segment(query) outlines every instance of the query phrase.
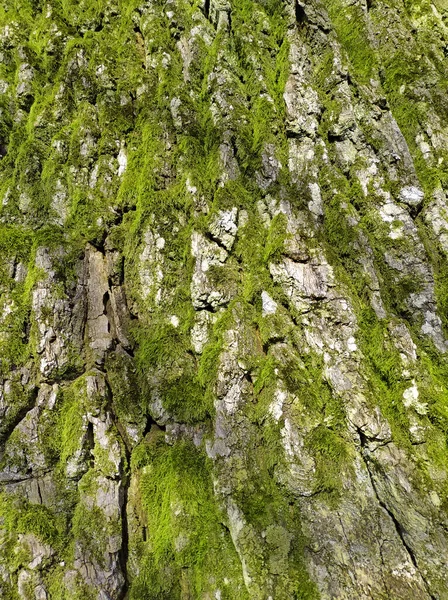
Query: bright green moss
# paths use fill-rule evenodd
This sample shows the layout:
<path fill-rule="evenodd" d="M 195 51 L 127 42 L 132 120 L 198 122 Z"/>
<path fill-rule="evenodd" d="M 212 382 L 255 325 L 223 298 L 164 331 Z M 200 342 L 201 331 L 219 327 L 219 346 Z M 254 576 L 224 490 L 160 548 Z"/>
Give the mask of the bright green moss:
<path fill-rule="evenodd" d="M 206 465 L 198 450 L 186 443 L 179 443 L 172 447 L 167 447 L 154 457 L 147 474 L 143 471 L 141 486 L 144 505 L 147 511 L 151 541 L 156 560 L 160 561 L 175 550 L 175 537 L 180 527 L 189 531 L 190 537 L 186 549 L 182 551 L 181 561 L 204 561 L 206 554 L 206 538 L 200 532 L 213 518 L 213 507 L 209 506 L 211 502 L 209 473 Z M 177 523 L 176 513 L 191 521 L 190 525 Z"/>
<path fill-rule="evenodd" d="M 370 42 L 365 16 L 361 6 L 356 5 L 346 6 L 341 9 L 341 5 L 333 0 L 329 0 L 325 2 L 329 15 L 338 35 L 338 37 L 349 57 L 354 74 L 361 84 L 369 84 L 371 79 L 377 79 L 378 67 L 378 60 Z"/>
<path fill-rule="evenodd" d="M 159 436 L 152 436 L 137 449 L 132 467 L 140 469 L 141 485 L 141 502 L 146 515 L 148 538 L 141 549 L 143 569 L 138 577 L 131 582 L 130 598 L 182 598 L 180 589 L 188 589 L 193 598 L 220 588 L 223 598 L 231 599 L 235 590 L 239 590 L 239 597 L 246 598 L 239 563 L 228 534 L 220 523 L 222 518 L 214 500 L 210 467 L 201 450 L 195 448 L 191 442 L 181 441 L 172 446 L 165 445 L 161 431 Z M 227 589 L 226 578 L 231 582 L 232 588 Z"/>
<path fill-rule="evenodd" d="M 0 496 L 0 517 L 2 521 L 2 533 L 7 535 L 5 542 L 6 553 L 2 557 L 3 561 L 7 561 L 13 568 L 13 572 L 29 561 L 25 549 L 22 545 L 17 545 L 17 535 L 22 534 L 34 534 L 40 542 L 48 545 L 62 557 L 66 549 L 66 519 L 63 513 L 59 513 L 44 506 L 28 502 L 25 498 L 4 493 Z"/>
<path fill-rule="evenodd" d="M 50 445 L 52 452 L 56 452 L 59 461 L 60 467 L 64 469 L 69 461 L 75 457 L 77 453 L 86 451 L 82 444 L 91 443 L 86 439 L 88 423 L 86 416 L 87 411 L 96 411 L 100 409 L 108 399 L 98 399 L 98 404 L 96 407 L 94 399 L 88 399 L 86 387 L 87 383 L 86 378 L 88 374 L 77 379 L 67 387 L 63 387 L 58 397 L 55 409 L 55 413 L 52 417 L 53 425 L 52 437 Z M 88 456 L 84 456 L 88 463 L 92 459 Z"/>
<path fill-rule="evenodd" d="M 214 410 L 198 378 L 192 369 L 193 373 L 186 373 L 177 378 L 174 382 L 168 382 L 163 388 L 163 406 L 178 420 L 190 423 L 204 420 Z"/>
<path fill-rule="evenodd" d="M 157 325 L 155 323 L 149 330 L 145 331 L 141 329 L 136 333 L 139 344 L 136 358 L 141 377 L 156 382 L 156 394 L 162 402 L 163 406 L 175 416 L 176 420 L 189 423 L 204 420 L 212 409 L 209 398 L 196 370 L 196 363 L 190 349 L 189 338 L 170 324 L 162 322 Z"/>

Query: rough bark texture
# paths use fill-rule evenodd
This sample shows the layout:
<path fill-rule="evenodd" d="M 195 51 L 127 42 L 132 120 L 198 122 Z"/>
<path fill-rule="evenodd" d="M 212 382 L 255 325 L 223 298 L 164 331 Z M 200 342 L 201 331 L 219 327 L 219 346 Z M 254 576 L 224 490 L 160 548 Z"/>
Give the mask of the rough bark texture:
<path fill-rule="evenodd" d="M 448 170 L 448 30 L 447 0 L 70 0 L 2 0 L 0 12 L 0 597 L 9 600 L 309 600 L 448 599 L 448 337 Z"/>

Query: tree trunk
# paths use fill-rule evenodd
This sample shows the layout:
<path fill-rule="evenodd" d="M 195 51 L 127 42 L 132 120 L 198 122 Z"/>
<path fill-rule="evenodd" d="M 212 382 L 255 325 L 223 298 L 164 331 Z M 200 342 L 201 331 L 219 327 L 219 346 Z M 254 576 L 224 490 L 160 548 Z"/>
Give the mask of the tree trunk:
<path fill-rule="evenodd" d="M 412 2 L 405 0 L 188 0 L 2 0 L 0 26 L 0 596 L 8 600 L 325 600 L 423 600 L 448 598 L 448 266 L 448 186 L 447 5 L 443 0 Z"/>

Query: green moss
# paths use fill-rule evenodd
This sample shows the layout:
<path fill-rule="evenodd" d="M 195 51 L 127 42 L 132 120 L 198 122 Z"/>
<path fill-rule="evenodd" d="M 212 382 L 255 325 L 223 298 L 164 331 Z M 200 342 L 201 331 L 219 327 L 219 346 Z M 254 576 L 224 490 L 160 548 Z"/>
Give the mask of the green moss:
<path fill-rule="evenodd" d="M 268 422 L 264 428 L 257 432 L 260 437 L 258 441 L 253 440 L 253 449 L 250 458 L 246 459 L 243 472 L 245 476 L 241 477 L 240 484 L 237 488 L 236 499 L 248 523 L 254 526 L 260 533 L 271 524 L 282 520 L 286 516 L 285 510 L 286 502 L 285 491 L 280 488 L 274 476 L 275 467 L 284 460 L 280 441 L 279 428 Z"/>
<path fill-rule="evenodd" d="M 260 582 L 265 577 L 273 577 L 275 596 L 282 599 L 297 598 L 318 599 L 319 595 L 317 588 L 309 576 L 304 558 L 304 549 L 306 541 L 301 529 L 300 512 L 296 503 L 280 483 L 280 473 L 288 473 L 280 440 L 280 427 L 268 418 L 255 432 L 254 438 L 250 440 L 251 453 L 244 460 L 244 464 L 239 464 L 238 457 L 233 459 L 232 469 L 235 478 L 239 475 L 235 491 L 235 499 L 250 527 L 241 541 L 246 558 Z"/>
<path fill-rule="evenodd" d="M 4 296 L 6 303 L 10 299 L 12 306 L 12 311 L 3 318 L 3 335 L 0 344 L 2 351 L 2 358 L 0 362 L 5 369 L 24 362 L 28 356 L 29 351 L 27 343 L 27 330 L 29 322 L 30 306 L 30 296 L 31 288 L 35 280 L 35 273 L 32 266 L 32 257 L 33 235 L 29 230 L 13 226 L 7 226 L 3 225 L 0 230 L 0 250 L 4 258 L 3 265 L 0 271 L 0 284 L 2 291 L 10 292 Z M 20 263 L 28 270 L 25 282 L 16 283 L 10 276 L 10 266 Z"/>
<path fill-rule="evenodd" d="M 330 426 L 324 425 L 319 425 L 306 437 L 305 444 L 308 450 L 313 456 L 316 462 L 316 491 L 323 492 L 329 500 L 337 499 L 341 490 L 341 474 L 347 471 L 350 467 L 353 458 L 354 452 L 350 445 L 349 440 L 344 430 L 332 424 Z"/>
<path fill-rule="evenodd" d="M 325 237 L 333 253 L 336 253 L 343 260 L 349 259 L 355 253 L 354 248 L 354 244 L 357 238 L 354 228 L 349 225 L 341 205 L 344 198 L 336 194 L 325 207 L 325 215 L 324 219 Z"/>
<path fill-rule="evenodd" d="M 3 507 L 2 516 L 4 523 L 9 531 L 14 531 L 18 533 L 22 533 L 31 532 L 36 534 L 42 541 L 50 543 L 56 539 L 57 533 L 57 529 L 54 522 L 54 518 L 50 511 L 44 507 L 39 505 L 32 505 L 25 502 L 15 502 L 7 496 L 3 495 L 2 500 Z"/>
<path fill-rule="evenodd" d="M 332 22 L 337 32 L 338 37 L 349 57 L 354 74 L 361 84 L 368 84 L 371 78 L 377 79 L 378 67 L 378 60 L 370 42 L 365 15 L 361 7 L 356 5 L 346 6 L 342 9 L 340 4 L 332 0 L 326 0 L 325 4 L 327 8 Z"/>
<path fill-rule="evenodd" d="M 435 293 L 437 304 L 438 314 L 442 321 L 444 331 L 448 333 L 448 267 L 445 254 L 440 247 L 437 240 L 434 236 L 433 232 L 428 230 L 424 223 L 418 220 L 417 223 L 420 239 L 422 240 L 426 253 L 430 260 L 432 265 L 435 285 Z"/>
<path fill-rule="evenodd" d="M 258 323 L 259 330 L 262 344 L 266 347 L 271 343 L 289 340 L 293 338 L 292 334 L 294 326 L 292 321 L 284 308 L 277 306 L 277 311 L 273 314 L 268 314 L 261 318 Z"/>
<path fill-rule="evenodd" d="M 181 552 L 182 556 L 177 560 L 196 561 L 203 562 L 206 554 L 206 540 L 200 531 L 212 517 L 206 512 L 210 510 L 210 493 L 209 472 L 199 452 L 187 443 L 180 443 L 172 448 L 168 447 L 156 456 L 147 473 L 143 472 L 141 484 L 144 506 L 147 511 L 152 546 L 157 561 L 162 560 L 175 551 L 175 538 L 180 528 L 184 529 L 184 524 L 178 524 L 176 517 L 184 512 L 183 508 L 185 504 L 185 513 L 182 518 L 191 519 L 190 526 L 186 527 L 190 534 L 188 548 Z"/>
<path fill-rule="evenodd" d="M 146 441 L 137 449 L 133 461 L 133 468 L 140 471 L 140 485 L 142 506 L 146 513 L 148 538 L 140 549 L 143 568 L 131 584 L 130 598 L 183 598 L 179 589 L 186 587 L 193 598 L 218 588 L 223 590 L 223 597 L 227 597 L 225 577 L 232 581 L 232 589 L 240 591 L 242 599 L 247 597 L 242 580 L 239 563 L 228 534 L 222 526 L 220 513 L 214 501 L 210 465 L 201 451 L 190 442 L 184 441 L 178 442 L 173 446 L 165 445 L 162 432 L 158 436 L 154 436 Z"/>
<path fill-rule="evenodd" d="M 74 574 L 68 586 L 64 580 L 64 575 L 65 571 L 64 566 L 60 565 L 54 567 L 46 574 L 45 581 L 51 600 L 95 600 L 98 591 L 93 589 L 84 582 L 79 574 Z"/>
<path fill-rule="evenodd" d="M 272 262 L 278 262 L 283 255 L 284 251 L 284 243 L 287 236 L 286 228 L 287 224 L 287 216 L 281 213 L 277 215 L 272 219 L 268 233 L 263 257 L 265 264 Z"/>
<path fill-rule="evenodd" d="M 53 450 L 58 452 L 59 458 L 63 467 L 67 463 L 78 451 L 82 450 L 82 440 L 87 430 L 86 411 L 94 407 L 89 407 L 86 389 L 86 377 L 81 377 L 74 382 L 68 387 L 64 389 L 57 404 L 57 414 L 52 443 Z"/>
<path fill-rule="evenodd" d="M 143 421 L 146 408 L 144 402 L 140 388 L 136 370 L 133 362 L 131 358 L 127 353 L 115 351 L 107 355 L 105 367 L 107 372 L 107 377 L 111 390 L 114 413 L 122 423 L 126 423 L 131 422 L 138 423 Z"/>
<path fill-rule="evenodd" d="M 13 372 L 10 382 L 10 386 L 9 393 L 5 394 L 5 396 L 8 402 L 8 412 L 2 420 L 0 427 L 0 439 L 3 443 L 11 432 L 11 426 L 16 424 L 20 419 L 34 404 L 35 397 L 34 390 L 24 388 L 19 380 L 19 377 Z M 6 362 L 4 363 L 0 363 L 1 368 L 7 374 L 9 366 Z"/>
<path fill-rule="evenodd" d="M 103 510 L 96 506 L 89 507 L 81 501 L 77 506 L 74 512 L 72 523 L 72 533 L 77 544 L 79 544 L 85 556 L 94 561 L 102 568 L 106 567 L 105 558 L 107 551 L 109 538 L 113 536 L 117 537 L 121 537 L 121 523 L 118 521 L 107 520 Z"/>
<path fill-rule="evenodd" d="M 416 136 L 426 130 L 430 110 L 435 112 L 442 121 L 446 118 L 447 108 L 443 93 L 447 78 L 446 69 L 441 59 L 442 53 L 441 48 L 436 50 L 435 46 L 432 20 L 437 21 L 427 5 L 424 9 L 421 4 L 409 7 L 410 12 L 428 11 L 428 17 L 424 25 L 420 19 L 418 26 L 414 28 L 412 37 L 408 37 L 407 30 L 412 27 L 404 12 L 398 16 L 393 7 L 387 7 L 386 16 L 375 7 L 369 13 L 370 25 L 360 7 L 345 7 L 342 11 L 336 2 L 328 0 L 327 7 L 339 38 L 351 62 L 352 72 L 361 83 L 368 84 L 371 78 L 381 82 L 391 110 L 409 146 L 422 187 L 429 194 L 446 180 L 446 170 L 429 163 L 423 156 L 416 142 Z M 390 17 L 394 20 L 390 28 L 384 27 L 384 20 Z M 371 41 L 368 26 L 375 35 L 375 45 Z M 420 87 L 424 87 L 427 93 L 423 101 Z M 400 39 L 401 43 L 391 43 L 392 39 Z"/>
<path fill-rule="evenodd" d="M 64 513 L 59 513 L 44 506 L 30 503 L 25 498 L 12 495 L 2 492 L 0 496 L 0 511 L 1 527 L 4 537 L 5 552 L 2 556 L 2 562 L 6 562 L 12 573 L 16 572 L 20 567 L 29 562 L 30 558 L 27 554 L 23 545 L 18 544 L 18 534 L 34 534 L 42 543 L 50 545 L 60 556 L 64 556 L 66 548 L 67 524 Z"/>
<path fill-rule="evenodd" d="M 55 521 L 55 517 L 51 513 L 46 507 L 38 505 L 29 505 L 28 510 L 18 518 L 17 529 L 20 532 L 31 532 L 38 536 L 43 541 L 51 544 L 60 542 L 60 532 Z"/>
<path fill-rule="evenodd" d="M 306 435 L 306 449 L 316 460 L 316 489 L 326 500 L 337 501 L 343 474 L 352 460 L 343 407 L 325 381 L 322 361 L 313 355 L 304 356 L 301 332 L 282 307 L 288 303 L 269 275 L 269 264 L 282 258 L 287 234 L 284 214 L 273 218 L 269 228 L 264 228 L 255 206 L 265 195 L 255 184 L 266 142 L 274 145 L 276 157 L 286 166 L 289 158 L 283 91 L 289 73 L 286 8 L 277 0 L 231 0 L 230 31 L 217 32 L 198 11 L 199 2 L 177 1 L 171 17 L 160 0 L 142 9 L 137 2 L 94 0 L 53 2 L 51 16 L 42 2 L 8 0 L 0 10 L 0 25 L 16 21 L 24 24 L 14 34 L 19 52 L 3 43 L 1 75 L 15 89 L 20 64 L 26 59 L 36 71 L 30 94 L 22 100 L 21 119 L 14 118 L 13 91 L 1 105 L 0 139 L 8 139 L 8 155 L 0 162 L 2 216 L 18 225 L 0 227 L 0 252 L 29 266 L 29 276 L 23 284 L 12 282 L 6 265 L 0 268 L 1 291 L 17 305 L 4 327 L 9 337 L 2 346 L 2 373 L 10 373 L 32 356 L 36 336 L 35 323 L 28 341 L 31 292 L 41 274 L 32 267 L 38 245 L 65 245 L 78 249 L 56 266 L 58 283 L 53 288 L 63 298 L 70 294 L 75 254 L 89 241 L 101 248 L 113 226 L 117 249 L 124 252 L 126 291 L 139 320 L 135 327 L 137 373 L 119 352 L 110 352 L 105 365 L 112 394 L 110 405 L 120 424 L 144 422 L 151 402 L 160 397 L 164 408 L 175 422 L 208 425 L 216 394 L 215 385 L 226 331 L 239 314 L 238 331 L 249 329 L 240 357 L 253 379 L 253 402 L 247 402 L 244 416 L 250 424 L 251 455 L 234 460 L 239 502 L 250 525 L 249 562 L 261 554 L 261 573 L 274 577 L 276 599 L 318 597 L 305 569 L 298 507 L 281 483 L 283 452 L 278 426 L 267 415 L 279 376 L 295 399 L 291 410 L 299 422 L 301 409 L 323 422 Z M 218 586 L 224 599 L 247 598 L 239 562 L 213 495 L 212 480 L 218 476 L 200 450 L 185 441 L 166 445 L 163 432 L 143 442 L 132 453 L 133 471 L 139 477 L 149 539 L 135 544 L 140 574 L 131 579 L 131 599 L 213 597 Z M 393 244 L 372 207 L 377 200 L 372 192 L 366 199 L 356 179 L 357 163 L 346 178 L 332 165 L 320 165 L 320 183 L 326 207 L 323 228 L 308 245 L 321 243 L 354 305 L 360 325 L 359 339 L 372 398 L 392 424 L 394 439 L 409 448 L 409 421 L 403 407 L 400 358 L 386 329 L 368 308 L 367 283 L 358 259 L 356 227 L 348 219 L 356 215 L 374 250 L 387 311 L 409 317 L 405 299 L 420 286 L 418 280 L 394 276 L 384 265 L 384 252 Z M 338 36 L 350 58 L 353 79 L 364 86 L 381 76 L 387 98 L 410 146 L 422 184 L 428 193 L 447 178 L 442 166 L 428 165 L 415 144 L 415 136 L 431 117 L 418 92 L 421 78 L 433 81 L 434 72 L 409 59 L 417 52 L 389 52 L 389 47 L 370 43 L 366 14 L 357 6 L 342 7 L 330 0 L 326 4 Z M 208 271 L 215 287 L 232 290 L 233 301 L 219 316 L 201 358 L 195 355 L 189 342 L 194 315 L 190 300 L 192 230 L 204 230 L 215 211 L 236 207 L 247 211 L 249 221 L 240 228 L 228 264 Z M 84 377 L 65 386 L 45 430 L 54 437 L 45 447 L 58 476 L 80 448 L 86 428 L 85 413 L 106 408 L 107 398 L 87 402 Z M 436 352 L 420 344 L 422 365 L 426 372 L 418 386 L 437 434 L 427 445 L 433 463 L 443 465 L 447 427 L 446 370 Z M 166 241 L 163 268 L 163 300 L 160 307 L 139 297 L 139 241 L 147 227 L 155 228 Z M 334 51 L 312 57 L 315 81 L 324 110 L 318 133 L 328 138 L 343 106 L 331 94 L 335 84 Z M 74 512 L 73 533 L 86 550 L 101 560 L 106 532 L 102 512 L 81 502 Z M 21 507 L 10 531 L 34 531 L 45 540 L 65 539 L 52 515 Z M 442 116 L 445 109 L 441 93 L 444 69 L 427 26 L 415 33 L 419 47 L 435 66 L 438 90 L 428 91 Z M 269 191 L 276 198 L 289 199 L 295 208 L 305 209 L 306 193 L 290 184 L 288 170 L 283 168 Z M 218 152 L 225 133 L 241 168 L 236 180 L 223 183 Z M 54 568 L 49 575 L 51 597 L 56 600 L 94 595 L 77 580 L 74 595 L 62 590 L 63 569 Z M 63 227 L 50 223 L 59 217 L 50 203 L 59 177 L 67 189 L 68 217 Z M 448 297 L 443 256 L 434 253 L 438 301 L 445 322 Z M 97 471 L 108 473 L 105 452 L 94 448 L 95 469 L 80 481 L 81 493 L 93 493 Z M 12 422 L 33 400 L 14 382 Z M 279 303 L 277 314 L 261 317 L 261 291 L 265 290 Z M 114 173 L 119 145 L 125 145 L 129 163 L 121 180 Z M 178 42 L 188 37 L 192 59 L 187 82 Z M 84 368 L 81 357 L 56 378 L 73 378 Z M 382 142 L 372 126 L 365 126 L 366 139 L 376 150 Z M 210 44 L 189 32 L 198 24 L 213 38 Z M 173 119 L 169 103 L 178 97 L 182 127 Z M 270 347 L 285 341 L 293 350 L 278 357 Z M 430 10 L 429 6 L 405 2 L 410 15 Z M 212 114 L 220 94 L 232 107 Z M 168 322 L 171 313 L 181 318 L 177 329 Z M 194 195 L 186 190 L 187 180 L 198 189 Z M 385 181 L 385 187 L 396 194 L 393 182 Z M 199 214 L 205 204 L 211 209 L 208 215 Z M 91 135 L 92 147 L 82 146 Z"/>
<path fill-rule="evenodd" d="M 228 297 L 236 296 L 238 291 L 238 287 L 241 277 L 238 269 L 238 265 L 234 264 L 230 261 L 223 266 L 217 265 L 211 265 L 207 273 L 208 279 L 213 289 Z"/>
<path fill-rule="evenodd" d="M 366 374 L 375 392 L 375 398 L 371 400 L 378 402 L 382 412 L 390 424 L 395 441 L 406 448 L 410 449 L 409 430 L 409 420 L 403 402 L 403 393 L 408 385 L 402 378 L 401 374 L 402 368 L 401 361 L 398 350 L 392 345 L 386 330 L 386 325 L 378 320 L 370 308 L 361 315 L 359 343 L 365 357 Z"/>
<path fill-rule="evenodd" d="M 246 302 L 255 303 L 260 297 L 262 290 L 270 290 L 272 287 L 272 280 L 266 268 L 266 264 L 271 254 L 275 257 L 277 257 L 284 240 L 284 234 L 281 228 L 282 223 L 281 219 L 277 219 L 277 225 L 280 230 L 280 239 L 276 240 L 274 235 L 271 235 L 269 248 L 267 244 L 268 232 L 264 227 L 257 215 L 251 211 L 248 222 L 239 234 L 236 243 L 234 252 L 241 262 L 244 268 L 242 270 L 242 283 L 243 295 Z"/>
<path fill-rule="evenodd" d="M 176 420 L 189 423 L 204 420 L 212 409 L 198 373 L 195 359 L 190 350 L 190 343 L 188 337 L 172 325 L 162 321 L 145 331 L 141 327 L 136 334 L 139 344 L 136 356 L 137 365 L 143 378 L 156 382 L 156 394 L 161 400 L 164 407 L 172 414 Z"/>

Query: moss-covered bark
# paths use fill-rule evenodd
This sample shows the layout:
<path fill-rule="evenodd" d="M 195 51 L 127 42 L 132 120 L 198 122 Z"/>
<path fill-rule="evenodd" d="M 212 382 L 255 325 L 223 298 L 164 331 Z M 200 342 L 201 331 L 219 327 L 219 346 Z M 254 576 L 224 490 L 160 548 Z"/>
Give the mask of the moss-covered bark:
<path fill-rule="evenodd" d="M 152 600 L 431 599 L 447 597 L 448 504 L 447 277 L 448 233 L 446 100 L 448 8 L 443 2 L 299 0 L 48 0 L 3 0 L 0 17 L 0 595 L 9 600 Z"/>

